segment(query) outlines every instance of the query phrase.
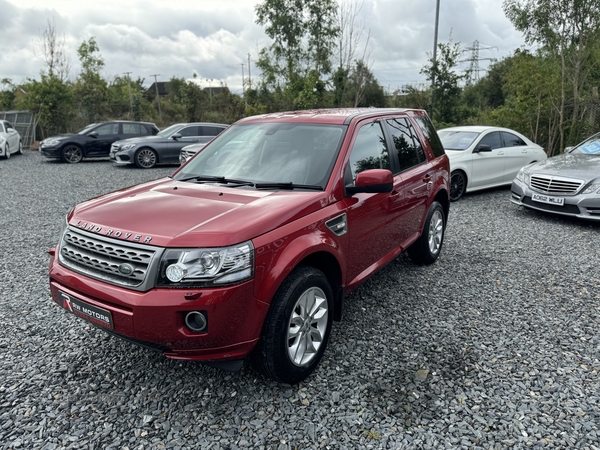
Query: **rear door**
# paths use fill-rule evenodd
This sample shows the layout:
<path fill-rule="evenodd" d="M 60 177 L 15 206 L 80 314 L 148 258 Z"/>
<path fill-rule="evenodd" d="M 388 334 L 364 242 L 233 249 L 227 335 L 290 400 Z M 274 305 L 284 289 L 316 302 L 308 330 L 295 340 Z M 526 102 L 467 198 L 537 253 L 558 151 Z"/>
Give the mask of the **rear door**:
<path fill-rule="evenodd" d="M 503 141 L 505 156 L 505 162 L 503 182 L 507 183 L 512 182 L 521 168 L 533 161 L 532 155 L 530 155 L 530 149 L 525 141 L 513 133 L 502 131 L 500 133 Z"/>

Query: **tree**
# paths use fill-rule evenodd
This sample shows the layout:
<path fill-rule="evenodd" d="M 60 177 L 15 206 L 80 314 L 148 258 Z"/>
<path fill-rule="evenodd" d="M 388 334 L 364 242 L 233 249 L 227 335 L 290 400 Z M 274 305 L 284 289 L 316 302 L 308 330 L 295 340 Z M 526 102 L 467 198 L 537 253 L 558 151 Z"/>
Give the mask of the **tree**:
<path fill-rule="evenodd" d="M 74 88 L 75 97 L 78 101 L 81 113 L 85 119 L 87 123 L 93 123 L 104 117 L 108 109 L 108 88 L 106 80 L 103 79 L 100 72 L 104 66 L 104 61 L 100 55 L 98 46 L 94 37 L 92 37 L 87 41 L 83 41 L 78 50 L 79 59 L 81 64 L 81 71 Z"/>
<path fill-rule="evenodd" d="M 561 78 L 559 116 L 560 149 L 564 148 L 566 129 L 566 109 L 568 100 L 567 93 L 567 83 L 571 84 L 571 92 L 572 111 L 570 123 L 570 140 L 581 138 L 578 124 L 581 120 L 580 108 L 582 94 L 590 71 L 600 63 L 592 58 L 592 52 L 600 40 L 600 2 L 589 0 L 504 0 L 503 7 L 506 14 L 516 28 L 524 34 L 527 43 L 539 43 L 547 51 L 555 55 L 560 60 Z"/>
<path fill-rule="evenodd" d="M 262 81 L 264 85 L 283 94 L 282 103 L 287 103 L 295 107 L 313 107 L 322 97 L 325 84 L 324 77 L 331 72 L 331 60 L 338 31 L 335 21 L 337 5 L 334 0 L 266 0 L 256 7 L 257 24 L 265 26 L 265 32 L 274 42 L 268 47 L 260 51 L 257 66 L 262 70 Z"/>
<path fill-rule="evenodd" d="M 12 109 L 15 98 L 15 93 L 16 87 L 13 83 L 11 79 L 5 78 L 0 80 L 0 85 L 4 87 L 0 91 L 0 110 L 7 110 Z"/>
<path fill-rule="evenodd" d="M 459 75 L 455 70 L 458 64 L 458 59 L 461 53 L 458 43 L 438 43 L 438 50 L 439 54 L 434 65 L 433 58 L 429 59 L 430 63 L 421 69 L 421 73 L 427 74 L 429 79 L 434 79 L 433 88 L 436 101 L 434 117 L 440 122 L 449 124 L 458 122 L 461 118 L 457 115 L 461 94 L 461 89 L 458 84 L 467 75 Z"/>
<path fill-rule="evenodd" d="M 37 46 L 41 54 L 41 58 L 46 67 L 46 74 L 51 77 L 56 76 L 62 83 L 68 79 L 70 71 L 70 61 L 65 49 L 65 41 L 64 34 L 61 38 L 57 34 L 54 22 L 48 19 L 46 27 L 37 43 Z"/>

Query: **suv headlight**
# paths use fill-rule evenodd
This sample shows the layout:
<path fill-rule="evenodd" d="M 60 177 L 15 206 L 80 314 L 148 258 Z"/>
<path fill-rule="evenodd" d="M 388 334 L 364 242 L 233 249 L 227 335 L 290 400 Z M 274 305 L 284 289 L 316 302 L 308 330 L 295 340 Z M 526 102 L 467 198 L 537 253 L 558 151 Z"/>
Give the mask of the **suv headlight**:
<path fill-rule="evenodd" d="M 254 261 L 254 250 L 252 242 L 248 241 L 231 247 L 187 249 L 167 249 L 161 259 L 160 268 L 157 285 L 165 287 L 184 287 L 234 284 L 244 281 L 253 277 Z"/>

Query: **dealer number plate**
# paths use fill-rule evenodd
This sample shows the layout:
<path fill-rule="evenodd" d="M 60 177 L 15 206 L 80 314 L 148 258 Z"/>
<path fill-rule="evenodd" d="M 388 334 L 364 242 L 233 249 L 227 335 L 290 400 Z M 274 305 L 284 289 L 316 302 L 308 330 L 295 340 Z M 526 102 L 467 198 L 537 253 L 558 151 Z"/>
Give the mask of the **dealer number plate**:
<path fill-rule="evenodd" d="M 564 204 L 564 198 L 560 197 L 555 197 L 539 194 L 533 194 L 532 196 L 532 200 L 537 202 L 549 204 L 554 205 L 563 206 Z"/>
<path fill-rule="evenodd" d="M 111 330 L 113 329 L 113 321 L 111 312 L 107 310 L 91 305 L 61 291 L 59 291 L 60 305 L 61 306 L 68 311 L 98 326 Z"/>

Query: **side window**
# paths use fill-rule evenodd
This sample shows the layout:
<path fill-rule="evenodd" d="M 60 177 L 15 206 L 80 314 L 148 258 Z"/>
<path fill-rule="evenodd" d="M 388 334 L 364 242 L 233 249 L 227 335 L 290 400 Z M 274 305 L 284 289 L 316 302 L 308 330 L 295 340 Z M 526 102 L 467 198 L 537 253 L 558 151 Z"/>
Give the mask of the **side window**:
<path fill-rule="evenodd" d="M 224 129 L 219 127 L 209 126 L 204 126 L 199 128 L 201 128 L 201 135 L 204 136 L 216 136 L 221 133 Z"/>
<path fill-rule="evenodd" d="M 97 132 L 99 136 L 106 135 L 113 135 L 118 134 L 119 126 L 118 122 L 114 124 L 104 124 L 98 127 L 94 130 L 93 131 Z"/>
<path fill-rule="evenodd" d="M 430 146 L 436 158 L 445 154 L 444 148 L 434 127 L 428 117 L 420 116 L 413 116 L 414 119 L 427 139 Z"/>
<path fill-rule="evenodd" d="M 527 144 L 519 137 L 511 133 L 507 132 L 501 132 L 502 137 L 504 141 L 504 147 L 519 146 L 526 146 Z"/>
<path fill-rule="evenodd" d="M 398 158 L 400 166 L 400 171 L 404 171 L 420 164 L 426 161 L 426 156 L 424 150 L 415 130 L 409 121 L 405 118 L 390 119 L 386 121 L 391 134 L 394 145 Z"/>
<path fill-rule="evenodd" d="M 382 128 L 378 122 L 374 122 L 361 127 L 357 134 L 350 156 L 349 165 L 353 181 L 357 174 L 365 170 L 372 169 L 390 169 L 390 162 L 389 155 Z"/>
<path fill-rule="evenodd" d="M 498 132 L 492 132 L 483 137 L 478 144 L 479 145 L 487 145 L 491 147 L 493 149 L 501 148 L 503 146 L 500 137 L 500 133 Z"/>
<path fill-rule="evenodd" d="M 139 124 L 125 123 L 123 125 L 123 134 L 126 135 L 135 135 L 146 134 L 141 132 L 143 129 L 145 132 L 145 127 L 143 127 Z"/>
<path fill-rule="evenodd" d="M 201 136 L 200 131 L 201 131 L 198 126 L 191 126 L 180 129 L 178 132 L 183 137 L 192 137 Z"/>

